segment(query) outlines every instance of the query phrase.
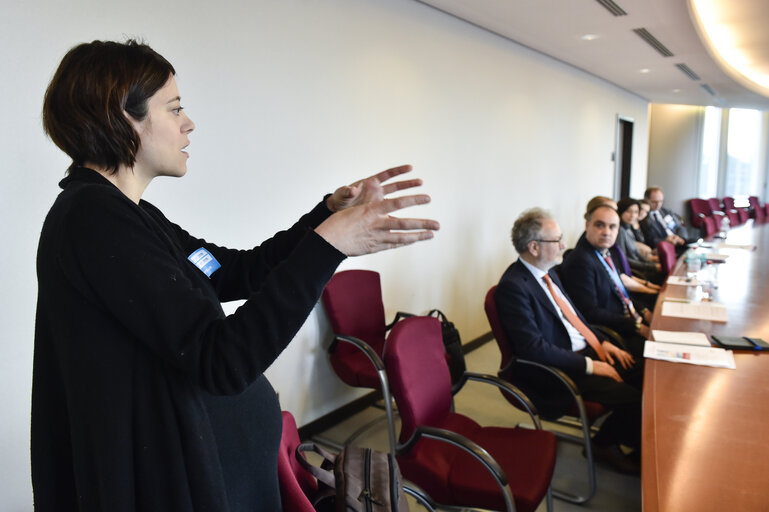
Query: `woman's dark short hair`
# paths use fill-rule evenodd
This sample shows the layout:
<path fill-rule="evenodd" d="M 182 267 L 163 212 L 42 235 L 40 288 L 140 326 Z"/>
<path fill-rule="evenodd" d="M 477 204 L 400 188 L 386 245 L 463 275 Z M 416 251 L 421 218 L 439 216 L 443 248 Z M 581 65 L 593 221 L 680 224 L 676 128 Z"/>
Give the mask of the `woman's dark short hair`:
<path fill-rule="evenodd" d="M 175 73 L 173 66 L 150 47 L 134 40 L 124 42 L 96 41 L 81 44 L 73 48 L 64 56 L 47 89 L 43 107 L 43 123 L 45 131 L 56 145 L 72 159 L 71 169 L 89 162 L 116 173 L 120 165 L 133 166 L 141 140 L 124 113 L 125 112 L 138 121 L 144 120 L 148 112 L 148 101 Z"/>
<path fill-rule="evenodd" d="M 618 213 L 620 216 L 629 208 L 634 205 L 638 206 L 640 211 L 640 201 L 629 197 L 627 197 L 622 199 L 617 203 L 618 207 Z"/>

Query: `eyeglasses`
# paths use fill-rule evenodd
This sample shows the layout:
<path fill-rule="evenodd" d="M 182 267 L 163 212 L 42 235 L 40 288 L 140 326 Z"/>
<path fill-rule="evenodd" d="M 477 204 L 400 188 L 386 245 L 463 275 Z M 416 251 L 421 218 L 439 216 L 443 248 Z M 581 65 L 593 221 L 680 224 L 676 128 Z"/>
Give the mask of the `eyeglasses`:
<path fill-rule="evenodd" d="M 555 240 L 537 239 L 533 240 L 542 243 L 561 243 L 563 239 L 563 237 L 562 236 Z"/>

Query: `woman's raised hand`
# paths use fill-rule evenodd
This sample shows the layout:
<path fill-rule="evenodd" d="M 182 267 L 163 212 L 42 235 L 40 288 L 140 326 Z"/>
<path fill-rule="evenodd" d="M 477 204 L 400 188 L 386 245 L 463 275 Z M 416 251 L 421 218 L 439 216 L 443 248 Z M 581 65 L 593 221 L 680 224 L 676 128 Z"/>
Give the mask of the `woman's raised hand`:
<path fill-rule="evenodd" d="M 418 186 L 422 183 L 419 179 L 406 180 L 384 185 L 383 183 L 393 177 L 410 171 L 412 166 L 406 165 L 387 170 L 348 186 L 340 187 L 327 201 L 328 208 L 336 212 L 314 230 L 340 251 L 348 256 L 357 256 L 394 248 L 433 238 L 433 231 L 439 230 L 439 223 L 435 220 L 392 217 L 390 213 L 407 207 L 430 203 L 430 196 L 423 194 L 418 194 L 386 199 L 385 196 L 397 191 Z"/>
<path fill-rule="evenodd" d="M 412 165 L 404 165 L 388 169 L 367 178 L 359 180 L 350 185 L 339 187 L 327 200 L 327 206 L 333 213 L 369 202 L 381 201 L 387 195 L 397 191 L 419 186 L 423 183 L 421 179 L 406 180 L 384 185 L 385 182 L 394 177 L 412 171 Z"/>

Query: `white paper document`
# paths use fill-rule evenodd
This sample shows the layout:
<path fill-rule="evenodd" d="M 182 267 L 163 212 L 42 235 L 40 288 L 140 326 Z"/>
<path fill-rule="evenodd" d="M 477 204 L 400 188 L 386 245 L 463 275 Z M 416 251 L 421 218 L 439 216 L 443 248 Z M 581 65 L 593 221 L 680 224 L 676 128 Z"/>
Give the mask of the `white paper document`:
<path fill-rule="evenodd" d="M 698 332 L 683 332 L 658 330 L 656 329 L 651 331 L 655 342 L 672 343 L 677 344 L 694 345 L 698 346 L 711 347 L 711 344 L 708 338 L 704 333 Z"/>
<path fill-rule="evenodd" d="M 752 251 L 756 250 L 756 245 L 750 244 L 733 244 L 725 243 L 718 246 L 719 248 L 736 249 L 741 249 L 745 250 Z"/>
<path fill-rule="evenodd" d="M 736 369 L 734 358 L 732 351 L 721 349 L 723 348 L 703 347 L 646 341 L 644 348 L 644 357 L 647 358 L 668 361 L 672 362 L 731 369 Z"/>
<path fill-rule="evenodd" d="M 695 278 L 688 278 L 685 276 L 680 276 L 672 275 L 674 276 L 669 276 L 667 280 L 667 284 L 673 285 L 688 286 L 698 286 L 702 284 L 700 281 Z"/>
<path fill-rule="evenodd" d="M 728 254 L 716 253 L 709 253 L 705 255 L 708 260 L 717 261 L 725 261 L 729 256 Z"/>
<path fill-rule="evenodd" d="M 723 304 L 712 302 L 699 302 L 689 303 L 669 301 L 664 301 L 662 308 L 662 315 L 665 316 L 709 321 L 727 323 L 728 314 L 727 309 Z"/>

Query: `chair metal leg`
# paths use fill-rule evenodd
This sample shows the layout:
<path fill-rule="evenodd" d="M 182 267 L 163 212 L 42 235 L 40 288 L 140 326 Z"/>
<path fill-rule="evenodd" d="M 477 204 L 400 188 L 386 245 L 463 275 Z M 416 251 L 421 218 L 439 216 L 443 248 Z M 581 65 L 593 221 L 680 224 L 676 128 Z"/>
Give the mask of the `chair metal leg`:
<path fill-rule="evenodd" d="M 553 488 L 551 493 L 555 498 L 572 503 L 581 505 L 587 503 L 595 494 L 597 486 L 596 483 L 596 476 L 595 463 L 592 448 L 592 443 L 585 441 L 591 439 L 590 433 L 593 427 L 582 422 L 580 426 L 583 432 L 583 436 L 578 436 L 555 430 L 549 430 L 559 439 L 564 441 L 582 446 L 585 450 L 585 455 L 587 467 L 588 483 L 588 493 L 585 495 L 577 494 L 564 490 Z M 526 428 L 534 428 L 529 424 L 520 424 L 519 427 Z"/>
<path fill-rule="evenodd" d="M 584 421 L 582 425 L 583 435 L 584 436 L 580 437 L 559 432 L 553 432 L 558 438 L 570 442 L 584 446 L 587 467 L 588 481 L 588 494 L 583 496 L 558 489 L 553 489 L 552 494 L 557 498 L 575 504 L 583 504 L 589 501 L 594 495 L 596 491 L 596 476 L 595 465 L 590 434 L 591 427 Z"/>

